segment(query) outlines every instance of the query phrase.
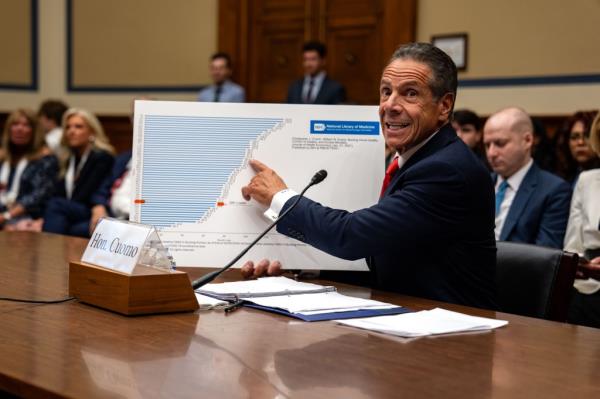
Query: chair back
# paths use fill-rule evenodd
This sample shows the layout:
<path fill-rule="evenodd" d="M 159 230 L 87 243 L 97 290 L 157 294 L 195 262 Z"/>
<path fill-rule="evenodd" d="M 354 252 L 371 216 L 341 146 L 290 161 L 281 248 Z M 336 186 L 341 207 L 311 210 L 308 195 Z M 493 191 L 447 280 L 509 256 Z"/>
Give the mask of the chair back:
<path fill-rule="evenodd" d="M 538 246 L 530 244 L 498 241 L 497 247 L 496 285 L 499 310 L 505 312 L 563 322 L 567 320 L 566 319 L 578 262 L 578 255 L 557 249 Z"/>

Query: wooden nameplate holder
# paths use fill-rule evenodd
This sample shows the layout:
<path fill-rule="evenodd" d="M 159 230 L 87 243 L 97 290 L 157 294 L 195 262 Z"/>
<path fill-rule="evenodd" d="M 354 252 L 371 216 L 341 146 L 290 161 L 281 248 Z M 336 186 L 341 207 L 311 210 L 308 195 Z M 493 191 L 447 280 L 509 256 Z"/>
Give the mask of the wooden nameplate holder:
<path fill-rule="evenodd" d="M 199 307 L 189 279 L 187 273 L 176 271 L 169 272 L 154 268 L 140 265 L 136 266 L 132 275 L 73 260 L 69 265 L 69 295 L 89 304 L 125 315 L 136 315 L 162 313 L 194 311 Z"/>

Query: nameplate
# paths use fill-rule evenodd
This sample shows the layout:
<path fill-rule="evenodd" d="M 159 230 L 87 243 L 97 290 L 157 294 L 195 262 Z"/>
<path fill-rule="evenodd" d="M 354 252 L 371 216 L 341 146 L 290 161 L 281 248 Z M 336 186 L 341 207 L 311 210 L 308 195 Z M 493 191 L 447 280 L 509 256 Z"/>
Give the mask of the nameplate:
<path fill-rule="evenodd" d="M 113 219 L 101 219 L 96 228 L 92 234 L 82 258 L 83 262 L 130 274 L 132 273 L 142 252 L 145 243 L 153 228 L 150 226 L 125 222 Z"/>

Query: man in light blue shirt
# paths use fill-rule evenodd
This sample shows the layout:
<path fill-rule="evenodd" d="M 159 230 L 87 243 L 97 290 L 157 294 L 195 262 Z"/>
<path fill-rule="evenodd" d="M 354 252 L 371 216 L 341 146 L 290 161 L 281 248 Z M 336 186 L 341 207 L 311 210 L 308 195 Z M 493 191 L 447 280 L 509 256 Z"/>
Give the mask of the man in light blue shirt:
<path fill-rule="evenodd" d="M 245 91 L 241 86 L 231 81 L 230 78 L 232 72 L 230 56 L 226 53 L 218 52 L 211 57 L 210 68 L 210 73 L 213 84 L 205 87 L 198 93 L 198 101 L 203 102 L 245 102 Z"/>

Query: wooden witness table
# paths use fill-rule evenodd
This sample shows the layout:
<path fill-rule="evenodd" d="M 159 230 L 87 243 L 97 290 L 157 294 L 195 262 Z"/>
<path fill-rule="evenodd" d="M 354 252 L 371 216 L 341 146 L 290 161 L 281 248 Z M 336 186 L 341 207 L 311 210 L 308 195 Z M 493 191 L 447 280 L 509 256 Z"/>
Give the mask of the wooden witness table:
<path fill-rule="evenodd" d="M 244 308 L 226 316 L 222 311 L 204 311 L 166 315 L 126 317 L 74 301 L 61 304 L 39 305 L 0 301 L 0 390 L 24 397 L 106 398 L 110 397 L 169 398 L 203 397 L 208 398 L 274 398 L 299 397 L 344 398 L 405 397 L 481 398 L 600 397 L 600 330 L 546 321 L 339 285 L 340 292 L 386 301 L 416 309 L 427 309 L 437 306 L 472 314 L 509 320 L 509 325 L 493 332 L 403 340 L 337 325 L 331 322 L 305 323 L 281 316 Z M 67 260 L 79 258 L 86 244 L 86 240 L 46 234 L 0 232 L 0 296 L 56 300 L 67 295 Z M 193 269 L 192 277 L 198 277 L 204 271 Z M 226 277 L 233 279 L 239 277 L 236 270 Z"/>

